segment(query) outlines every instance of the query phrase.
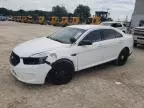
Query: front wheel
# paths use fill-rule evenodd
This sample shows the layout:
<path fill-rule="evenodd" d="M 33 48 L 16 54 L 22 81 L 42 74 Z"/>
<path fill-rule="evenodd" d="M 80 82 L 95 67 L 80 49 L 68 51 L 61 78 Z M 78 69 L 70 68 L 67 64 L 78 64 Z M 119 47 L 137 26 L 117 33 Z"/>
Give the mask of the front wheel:
<path fill-rule="evenodd" d="M 51 77 L 52 83 L 56 84 L 57 85 L 66 84 L 71 81 L 74 73 L 74 69 L 73 68 L 70 64 L 66 63 L 59 63 L 55 65 L 54 65 L 52 70 L 51 73 Z"/>
<path fill-rule="evenodd" d="M 117 60 L 116 61 L 116 65 L 120 66 L 124 65 L 127 61 L 129 54 L 129 50 L 125 49 L 123 50 L 122 50 Z"/>

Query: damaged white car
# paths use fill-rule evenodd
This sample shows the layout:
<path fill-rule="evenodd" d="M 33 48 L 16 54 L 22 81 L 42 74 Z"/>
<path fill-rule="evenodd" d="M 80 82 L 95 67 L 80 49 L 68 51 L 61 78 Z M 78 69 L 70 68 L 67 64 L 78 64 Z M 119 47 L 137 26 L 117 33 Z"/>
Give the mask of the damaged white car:
<path fill-rule="evenodd" d="M 114 62 L 118 65 L 124 65 L 126 62 L 130 54 L 132 53 L 133 49 L 133 39 L 131 35 L 128 35 L 119 30 L 115 29 L 115 28 L 98 25 L 73 25 L 75 26 L 70 26 L 63 29 L 50 36 L 36 39 L 23 43 L 15 47 L 12 52 L 10 57 L 11 71 L 12 75 L 14 76 L 19 80 L 26 83 L 35 84 L 44 84 L 49 78 L 55 84 L 65 84 L 69 82 L 72 78 L 74 74 L 74 72 L 98 65 L 111 61 L 116 61 Z"/>

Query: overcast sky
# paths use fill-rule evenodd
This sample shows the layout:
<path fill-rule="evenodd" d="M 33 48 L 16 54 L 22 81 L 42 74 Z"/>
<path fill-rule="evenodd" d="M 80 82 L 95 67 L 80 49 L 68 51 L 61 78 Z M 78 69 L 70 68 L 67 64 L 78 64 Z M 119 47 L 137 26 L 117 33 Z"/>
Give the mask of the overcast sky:
<path fill-rule="evenodd" d="M 134 7 L 135 3 L 135 0 L 0 0 L 0 7 L 4 7 L 15 10 L 21 9 L 28 10 L 32 10 L 36 9 L 40 10 L 51 11 L 52 7 L 56 5 L 62 5 L 66 7 L 66 8 L 69 12 L 73 12 L 77 5 L 79 4 L 88 5 L 91 9 L 91 14 L 94 15 L 94 12 L 97 11 L 101 10 L 105 10 L 109 9 L 110 14 L 111 12 L 111 17 L 115 19 L 116 20 L 120 19 L 123 20 L 128 16 L 129 20 L 130 19 L 133 12 Z"/>

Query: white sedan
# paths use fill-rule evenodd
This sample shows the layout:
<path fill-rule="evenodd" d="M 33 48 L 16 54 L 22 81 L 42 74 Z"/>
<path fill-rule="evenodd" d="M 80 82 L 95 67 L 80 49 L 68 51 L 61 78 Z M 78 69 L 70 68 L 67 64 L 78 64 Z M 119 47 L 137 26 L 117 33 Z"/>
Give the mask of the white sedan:
<path fill-rule="evenodd" d="M 75 26 L 70 26 L 65 28 L 50 36 L 36 39 L 23 43 L 14 48 L 12 52 L 10 57 L 11 71 L 12 75 L 16 77 L 19 80 L 26 83 L 35 84 L 44 84 L 45 82 L 46 81 L 50 79 L 54 84 L 65 84 L 69 82 L 72 78 L 74 74 L 74 72 L 82 70 L 91 67 L 111 61 L 115 61 L 116 64 L 121 66 L 125 64 L 130 54 L 132 53 L 133 49 L 133 39 L 131 35 L 124 34 L 123 32 L 111 27 L 109 27 L 98 25 L 73 25 Z"/>
<path fill-rule="evenodd" d="M 118 29 L 124 32 L 125 33 L 129 32 L 128 31 L 126 26 L 127 25 L 122 22 L 118 22 L 110 21 L 105 21 L 107 22 L 102 22 L 101 25 L 108 26 L 110 26 Z"/>

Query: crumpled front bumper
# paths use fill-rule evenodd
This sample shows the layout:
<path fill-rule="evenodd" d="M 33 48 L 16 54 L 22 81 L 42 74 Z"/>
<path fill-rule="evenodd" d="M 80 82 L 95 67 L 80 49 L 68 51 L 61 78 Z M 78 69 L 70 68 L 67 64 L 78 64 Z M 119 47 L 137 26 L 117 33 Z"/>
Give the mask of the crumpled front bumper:
<path fill-rule="evenodd" d="M 22 58 L 17 66 L 14 66 L 10 65 L 11 69 L 11 72 L 14 77 L 20 81 L 25 82 L 23 83 L 36 84 L 43 84 L 45 83 L 45 79 L 48 73 L 51 69 L 52 67 L 46 63 L 45 64 L 35 65 L 27 65 L 23 64 Z"/>

